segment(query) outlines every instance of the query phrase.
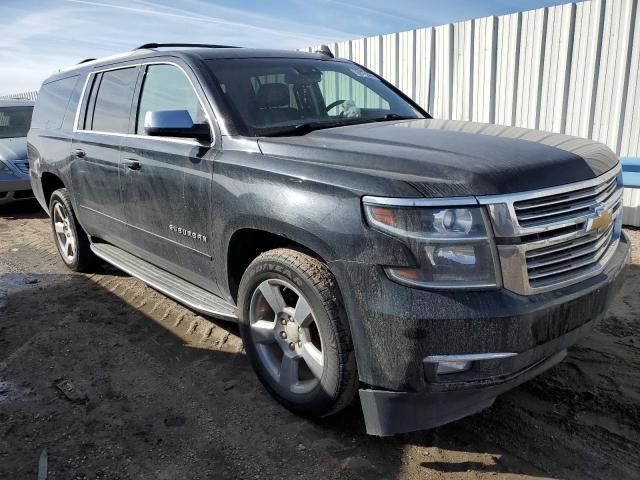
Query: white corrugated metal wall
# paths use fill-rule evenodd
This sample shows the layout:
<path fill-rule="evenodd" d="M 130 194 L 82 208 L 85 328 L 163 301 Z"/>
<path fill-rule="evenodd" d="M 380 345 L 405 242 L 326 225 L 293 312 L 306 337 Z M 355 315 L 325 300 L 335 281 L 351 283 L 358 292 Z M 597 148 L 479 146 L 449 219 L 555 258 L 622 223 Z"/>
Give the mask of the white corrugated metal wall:
<path fill-rule="evenodd" d="M 0 96 L 0 100 L 24 99 L 35 101 L 37 97 L 38 92 L 36 91 L 29 91 L 27 92 L 22 92 L 13 94 L 5 95 Z"/>
<path fill-rule="evenodd" d="M 446 25 L 328 44 L 336 56 L 351 59 L 379 74 L 402 90 L 437 118 L 471 120 L 540 129 L 591 138 L 606 143 L 621 156 L 640 156 L 640 23 L 639 0 L 591 0 L 496 17 L 487 17 Z M 627 192 L 625 217 L 628 223 L 640 226 L 640 192 Z"/>

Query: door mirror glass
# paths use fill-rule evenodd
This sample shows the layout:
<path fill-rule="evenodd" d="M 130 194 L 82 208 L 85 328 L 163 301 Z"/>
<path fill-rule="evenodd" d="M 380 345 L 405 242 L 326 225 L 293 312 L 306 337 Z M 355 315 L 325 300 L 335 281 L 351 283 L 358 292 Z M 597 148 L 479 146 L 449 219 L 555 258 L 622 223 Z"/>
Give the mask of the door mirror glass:
<path fill-rule="evenodd" d="M 150 136 L 182 137 L 187 138 L 195 138 L 203 140 L 210 139 L 210 130 L 208 124 L 204 123 L 200 124 L 194 124 L 190 114 L 187 110 L 161 110 L 157 111 L 147 111 L 145 115 L 144 124 L 145 133 Z"/>

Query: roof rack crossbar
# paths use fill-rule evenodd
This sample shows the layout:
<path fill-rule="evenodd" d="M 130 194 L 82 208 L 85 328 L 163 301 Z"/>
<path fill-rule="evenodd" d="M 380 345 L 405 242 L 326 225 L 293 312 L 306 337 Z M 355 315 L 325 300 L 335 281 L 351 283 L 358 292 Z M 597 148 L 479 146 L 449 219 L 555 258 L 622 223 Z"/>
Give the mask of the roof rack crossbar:
<path fill-rule="evenodd" d="M 189 43 L 147 43 L 136 48 L 135 50 L 144 49 L 152 49 L 164 47 L 185 47 L 208 48 L 241 48 L 241 47 L 226 45 L 209 44 Z"/>

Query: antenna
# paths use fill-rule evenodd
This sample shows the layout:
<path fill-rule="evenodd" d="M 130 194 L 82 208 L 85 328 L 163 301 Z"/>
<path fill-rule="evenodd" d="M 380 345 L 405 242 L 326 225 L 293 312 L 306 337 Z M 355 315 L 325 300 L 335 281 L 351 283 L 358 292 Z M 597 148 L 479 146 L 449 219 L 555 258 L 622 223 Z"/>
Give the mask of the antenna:
<path fill-rule="evenodd" d="M 324 45 L 321 45 L 320 49 L 315 52 L 329 57 L 330 58 L 334 58 L 334 56 L 328 46 L 323 44 Z"/>

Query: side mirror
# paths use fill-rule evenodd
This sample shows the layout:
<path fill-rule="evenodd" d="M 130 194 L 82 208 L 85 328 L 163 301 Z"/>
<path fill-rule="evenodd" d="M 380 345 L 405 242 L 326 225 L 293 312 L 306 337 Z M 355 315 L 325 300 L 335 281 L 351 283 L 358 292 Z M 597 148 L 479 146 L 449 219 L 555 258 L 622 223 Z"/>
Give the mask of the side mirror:
<path fill-rule="evenodd" d="M 192 118 L 187 110 L 162 110 L 160 111 L 150 111 L 146 112 L 144 124 L 145 132 L 150 136 L 159 136 L 189 138 L 196 138 L 200 140 L 211 140 L 211 136 L 210 129 L 208 124 L 194 124 Z"/>

